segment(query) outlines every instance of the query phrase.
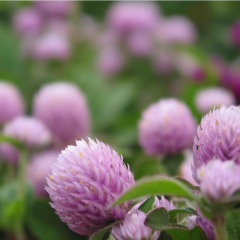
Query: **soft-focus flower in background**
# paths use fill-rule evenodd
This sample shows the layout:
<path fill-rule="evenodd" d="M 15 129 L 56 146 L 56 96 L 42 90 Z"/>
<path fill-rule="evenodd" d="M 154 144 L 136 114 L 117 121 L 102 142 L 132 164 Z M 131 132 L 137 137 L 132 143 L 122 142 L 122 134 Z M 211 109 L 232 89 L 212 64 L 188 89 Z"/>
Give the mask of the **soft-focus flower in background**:
<path fill-rule="evenodd" d="M 159 19 L 159 12 L 158 8 L 154 3 L 148 2 L 119 2 L 113 4 L 110 8 L 107 15 L 107 25 L 116 33 L 122 36 L 125 36 L 136 31 L 143 31 L 148 32 L 153 30 Z"/>
<path fill-rule="evenodd" d="M 27 8 L 25 8 L 21 9 L 15 13 L 13 21 L 13 26 L 16 32 L 22 35 L 36 35 L 40 30 L 42 26 L 43 20 L 41 15 L 35 8 L 31 7 Z"/>
<path fill-rule="evenodd" d="M 96 142 L 90 139 L 88 143 L 84 141 L 77 141 L 75 146 L 70 146 L 63 151 L 59 156 L 56 163 L 52 164 L 52 171 L 47 180 L 48 184 L 47 190 L 52 201 L 52 206 L 57 212 L 63 222 L 67 223 L 70 229 L 82 235 L 91 235 L 102 228 L 106 226 L 113 221 L 123 219 L 128 210 L 129 202 L 122 204 L 109 210 L 105 209 L 122 193 L 127 189 L 134 184 L 134 178 L 129 168 L 124 164 L 123 159 L 113 150 L 107 145 L 97 140 Z"/>
<path fill-rule="evenodd" d="M 210 88 L 204 89 L 200 91 L 196 94 L 195 100 L 195 104 L 198 110 L 202 113 L 206 113 L 215 108 L 222 107 L 220 106 L 224 105 L 228 107 L 235 104 L 235 98 L 233 94 L 229 91 L 225 89 L 217 87 L 213 88 Z"/>
<path fill-rule="evenodd" d="M 69 14 L 73 7 L 74 2 L 72 1 L 35 1 L 34 3 L 37 9 L 45 15 L 52 17 L 63 17 Z"/>
<path fill-rule="evenodd" d="M 139 129 L 139 142 L 142 147 L 147 154 L 153 155 L 173 153 L 176 153 L 185 149 L 192 145 L 195 132 L 196 122 L 187 106 L 182 102 L 175 99 L 163 99 L 151 105 L 142 113 L 142 117 L 138 125 Z"/>
<path fill-rule="evenodd" d="M 24 113 L 24 103 L 21 95 L 17 88 L 16 88 L 12 85 L 11 84 L 6 82 L 0 81 L 0 125 L 1 125 L 5 122 L 9 121 L 14 118 Z"/>
<path fill-rule="evenodd" d="M 51 170 L 51 164 L 56 161 L 59 154 L 59 151 L 53 150 L 46 150 L 46 151 L 38 153 L 32 156 L 29 165 L 28 165 L 26 173 L 28 181 L 33 185 L 34 191 L 36 196 L 41 197 L 47 197 L 48 195 L 47 190 L 46 192 L 45 187 L 47 182 L 46 179 L 48 174 Z"/>
<path fill-rule="evenodd" d="M 30 45 L 30 51 L 29 49 L 30 56 L 34 58 L 35 59 L 44 61 L 53 59 L 58 60 L 65 60 L 69 58 L 71 53 L 71 48 L 70 43 L 67 37 L 62 34 L 61 33 L 52 31 L 53 32 L 47 32 L 37 38 L 33 40 L 32 45 Z"/>
<path fill-rule="evenodd" d="M 120 51 L 120 50 L 114 47 L 107 47 L 102 49 L 98 56 L 97 63 L 98 68 L 100 72 L 107 76 L 111 76 L 115 74 L 121 70 L 123 68 L 125 61 L 123 54 Z"/>
<path fill-rule="evenodd" d="M 181 164 L 180 169 L 180 176 L 189 182 L 194 185 L 198 185 L 197 184 L 192 175 L 192 171 L 191 166 L 193 159 L 193 155 L 192 151 L 188 150 L 187 149 L 184 153 L 185 159 L 183 163 Z"/>
<path fill-rule="evenodd" d="M 219 159 L 223 161 L 227 161 L 231 160 L 237 162 L 235 163 L 240 164 L 240 125 L 239 126 L 240 118 L 240 108 L 236 106 L 229 106 L 231 107 L 222 106 L 221 108 L 216 110 L 210 111 L 207 115 L 203 117 L 199 126 L 198 125 L 197 133 L 194 140 L 193 153 L 193 175 L 195 180 L 199 182 L 199 179 L 197 175 L 197 171 L 200 167 L 208 162 L 213 159 Z"/>
<path fill-rule="evenodd" d="M 51 139 L 51 134 L 42 122 L 32 117 L 22 116 L 20 116 L 15 118 L 5 125 L 2 132 L 4 135 L 15 138 L 20 141 L 25 145 L 30 148 L 39 148 L 46 145 L 50 143 Z M 1 143 L 0 146 L 0 154 L 3 159 L 13 163 L 18 163 L 19 153 L 17 149 L 11 145 L 7 143 Z"/>
<path fill-rule="evenodd" d="M 155 36 L 157 40 L 158 41 L 162 43 L 169 44 L 186 44 L 186 45 L 194 43 L 197 37 L 197 33 L 195 27 L 192 22 L 188 19 L 184 17 L 180 16 L 172 16 L 174 17 L 164 18 L 160 19 L 159 24 L 158 24 L 156 29 Z"/>
<path fill-rule="evenodd" d="M 78 87 L 73 84 L 68 83 L 64 82 L 56 82 L 58 83 L 53 83 L 43 86 L 35 96 L 34 102 L 33 109 L 34 116 L 44 122 L 51 132 L 52 132 L 54 145 L 59 148 L 65 147 L 70 144 L 74 143 L 76 139 L 84 138 L 88 135 L 90 126 L 90 116 L 89 111 L 85 97 Z"/>
<path fill-rule="evenodd" d="M 232 161 L 221 162 L 223 161 L 216 159 L 209 162 L 205 165 L 202 165 L 197 171 L 197 177 L 200 182 L 200 187 L 201 191 L 206 198 L 211 202 L 221 202 L 226 200 L 233 195 L 236 191 L 240 189 L 240 166 Z"/>

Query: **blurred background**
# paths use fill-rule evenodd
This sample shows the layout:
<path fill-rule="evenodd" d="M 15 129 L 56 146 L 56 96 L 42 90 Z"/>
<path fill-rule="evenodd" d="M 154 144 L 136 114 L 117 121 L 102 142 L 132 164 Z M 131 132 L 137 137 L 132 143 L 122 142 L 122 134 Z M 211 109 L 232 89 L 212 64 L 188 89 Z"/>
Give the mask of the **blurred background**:
<path fill-rule="evenodd" d="M 98 139 L 109 144 L 124 157 L 124 161 L 130 165 L 136 180 L 142 177 L 155 174 L 181 175 L 179 167 L 187 154 L 172 155 L 150 156 L 144 153 L 138 142 L 138 123 L 144 110 L 153 103 L 164 98 L 176 98 L 185 103 L 198 123 L 208 111 L 223 104 L 227 105 L 238 104 L 240 100 L 240 2 L 226 2 L 197 1 L 146 2 L 78 1 L 45 1 L 6 1 L 0 3 L 0 103 L 2 134 L 24 141 L 28 138 L 28 134 L 33 132 L 38 139 L 30 140 L 27 164 L 23 172 L 29 183 L 25 188 L 24 204 L 16 200 L 18 186 L 19 156 L 5 145 L 0 146 L 1 161 L 0 170 L 0 239 L 31 239 L 42 240 L 81 239 L 61 222 L 48 203 L 50 201 L 44 189 L 46 173 L 50 171 L 49 164 L 65 147 L 87 136 Z M 42 142 L 37 150 L 32 147 L 40 138 L 44 139 L 42 127 L 29 122 L 27 127 L 24 119 L 14 123 L 11 121 L 22 115 L 27 115 L 37 119 L 51 134 L 51 143 Z M 38 159 L 42 160 L 46 159 L 46 167 L 39 163 Z M 160 163 L 158 158 L 164 158 Z M 39 132 L 34 131 L 39 128 Z"/>

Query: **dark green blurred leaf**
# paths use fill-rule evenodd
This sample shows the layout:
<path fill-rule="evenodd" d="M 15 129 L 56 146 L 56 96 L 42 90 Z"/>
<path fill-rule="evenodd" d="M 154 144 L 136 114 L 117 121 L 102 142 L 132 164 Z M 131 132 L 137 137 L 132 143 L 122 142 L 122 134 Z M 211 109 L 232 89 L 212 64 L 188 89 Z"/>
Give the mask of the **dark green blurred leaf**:
<path fill-rule="evenodd" d="M 165 155 L 161 162 L 162 162 L 163 165 L 167 171 L 171 176 L 175 176 L 176 175 L 179 168 L 179 167 L 183 161 L 184 159 L 184 155 L 182 153 L 179 153 L 175 154 L 171 154 Z"/>
<path fill-rule="evenodd" d="M 226 224 L 229 240 L 239 240 L 240 238 L 240 209 L 235 209 L 237 210 L 233 210 L 227 213 Z"/>
<path fill-rule="evenodd" d="M 60 240 L 64 240 L 68 239 L 75 240 L 81 240 L 79 239 L 85 240 L 88 238 L 87 237 L 79 235 L 80 234 L 75 233 L 69 229 L 65 223 L 61 222 L 61 221 L 58 216 L 55 212 L 53 208 L 49 205 L 48 200 L 45 200 L 35 199 L 34 203 L 27 209 L 27 213 L 26 222 L 33 235 L 40 240 L 51 240 L 55 239 Z"/>

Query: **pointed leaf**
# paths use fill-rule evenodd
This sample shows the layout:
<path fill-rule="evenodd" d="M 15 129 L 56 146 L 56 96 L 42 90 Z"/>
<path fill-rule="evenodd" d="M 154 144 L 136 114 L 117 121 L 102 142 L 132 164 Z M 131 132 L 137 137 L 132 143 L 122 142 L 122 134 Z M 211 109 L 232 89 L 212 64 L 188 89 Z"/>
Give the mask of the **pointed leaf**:
<path fill-rule="evenodd" d="M 129 200 L 140 197 L 151 195 L 167 195 L 183 197 L 188 198 L 195 200 L 196 200 L 196 196 L 185 186 L 177 180 L 169 178 L 163 177 L 153 177 L 151 178 L 150 178 L 138 181 L 137 183 L 121 196 L 113 204 L 113 206 L 115 206 Z"/>
<path fill-rule="evenodd" d="M 181 207 L 183 208 L 175 209 L 171 210 L 168 212 L 170 217 L 170 222 L 172 223 L 176 222 L 176 218 L 178 214 L 183 214 L 181 213 L 186 214 L 193 215 L 197 215 L 196 211 L 194 209 L 187 207 Z"/>
<path fill-rule="evenodd" d="M 145 201 L 138 209 L 139 210 L 145 213 L 147 213 L 153 209 L 154 208 L 155 200 L 155 196 L 153 195 Z"/>
<path fill-rule="evenodd" d="M 180 177 L 175 177 L 175 179 L 182 183 L 184 185 L 188 188 L 192 190 L 195 190 L 200 191 L 200 188 L 197 186 L 192 185 L 191 183 L 184 179 Z"/>
<path fill-rule="evenodd" d="M 90 237 L 90 240 L 108 240 L 110 236 L 111 231 L 110 233 L 112 227 L 120 222 L 121 221 L 116 221 L 118 222 L 115 222 L 102 229 Z"/>
<path fill-rule="evenodd" d="M 153 229 L 162 231 L 170 229 L 188 229 L 184 226 L 173 224 L 170 223 L 169 215 L 166 209 L 164 208 L 158 208 L 149 213 L 145 221 L 145 224 Z"/>

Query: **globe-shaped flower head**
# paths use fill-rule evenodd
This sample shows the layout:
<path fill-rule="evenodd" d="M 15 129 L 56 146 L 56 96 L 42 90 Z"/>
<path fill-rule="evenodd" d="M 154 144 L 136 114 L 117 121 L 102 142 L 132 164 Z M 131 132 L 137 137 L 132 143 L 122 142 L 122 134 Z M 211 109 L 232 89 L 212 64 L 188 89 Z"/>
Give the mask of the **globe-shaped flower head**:
<path fill-rule="evenodd" d="M 0 125 L 16 117 L 17 116 L 22 115 L 24 111 L 24 104 L 21 96 L 18 90 L 12 85 L 8 83 L 0 81 Z"/>
<path fill-rule="evenodd" d="M 201 191 L 206 198 L 212 203 L 221 202 L 227 201 L 229 197 L 231 197 L 234 193 L 240 189 L 240 166 L 236 164 L 236 163 L 232 161 L 228 161 L 222 162 L 221 160 L 215 159 L 200 167 L 197 172 L 197 176 L 200 182 L 200 187 Z"/>
<path fill-rule="evenodd" d="M 139 140 L 140 144 L 143 148 L 147 154 L 154 155 L 160 154 L 175 153 L 184 149 L 190 147 L 193 142 L 195 131 L 195 121 L 190 111 L 185 104 L 175 99 L 163 99 L 151 105 L 143 112 L 142 117 L 139 123 Z"/>
<path fill-rule="evenodd" d="M 27 178 L 29 181 L 33 186 L 35 194 L 40 197 L 48 197 L 48 193 L 45 189 L 46 181 L 47 174 L 51 171 L 51 164 L 56 161 L 57 158 L 59 154 L 59 151 L 53 150 L 46 150 L 48 151 L 41 152 L 36 154 L 32 156 L 31 161 L 28 165 L 26 175 L 27 173 Z"/>
<path fill-rule="evenodd" d="M 52 171 L 47 180 L 48 185 L 47 190 L 52 201 L 52 206 L 60 217 L 63 222 L 67 223 L 70 229 L 82 235 L 91 235 L 102 228 L 106 226 L 113 221 L 123 219 L 128 210 L 129 202 L 123 204 L 109 210 L 107 208 L 116 198 L 128 188 L 134 184 L 134 178 L 128 167 L 124 164 L 123 159 L 113 150 L 107 145 L 97 140 L 96 142 L 90 139 L 88 143 L 84 141 L 77 141 L 75 146 L 70 146 L 63 151 L 59 156 L 56 163 L 52 164 Z"/>
<path fill-rule="evenodd" d="M 74 143 L 77 138 L 86 137 L 89 131 L 90 120 L 88 108 L 85 97 L 83 94 L 75 85 L 67 83 L 61 82 L 45 85 L 36 95 L 34 101 L 34 109 L 33 107 L 34 116 L 44 122 L 48 128 L 49 128 L 53 135 L 55 146 L 61 148 Z"/>
<path fill-rule="evenodd" d="M 196 174 L 197 170 L 204 164 L 208 162 L 213 159 L 219 159 L 223 161 L 227 161 L 230 160 L 234 161 L 238 164 L 240 164 L 240 124 L 239 126 L 240 118 L 240 108 L 236 106 L 229 106 L 231 107 L 222 106 L 221 108 L 216 110 L 210 111 L 207 115 L 203 117 L 197 131 L 194 141 L 193 152 L 194 152 L 192 168 L 193 172 L 193 176 L 199 183 L 199 179 Z"/>
<path fill-rule="evenodd" d="M 51 141 L 51 135 L 50 133 L 43 123 L 38 120 L 31 117 L 24 116 L 20 116 L 16 118 L 15 118 L 4 126 L 3 133 L 3 135 L 9 136 L 21 141 L 21 142 L 29 148 L 35 148 L 43 146 L 47 144 Z M 7 143 L 4 143 L 0 144 L 0 152 L 1 158 L 2 158 L 9 161 L 16 164 L 19 158 L 19 154 L 17 149 L 11 145 Z"/>

